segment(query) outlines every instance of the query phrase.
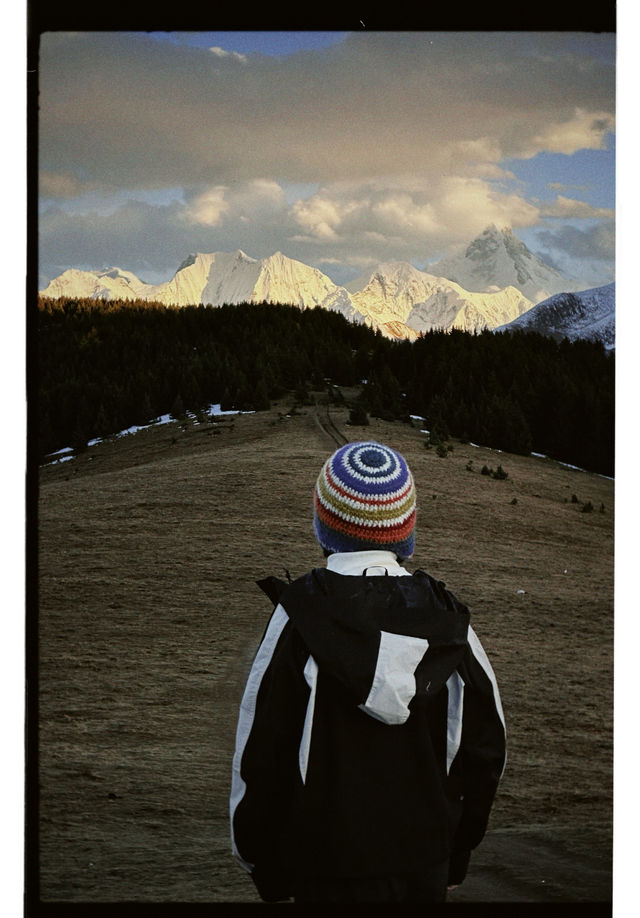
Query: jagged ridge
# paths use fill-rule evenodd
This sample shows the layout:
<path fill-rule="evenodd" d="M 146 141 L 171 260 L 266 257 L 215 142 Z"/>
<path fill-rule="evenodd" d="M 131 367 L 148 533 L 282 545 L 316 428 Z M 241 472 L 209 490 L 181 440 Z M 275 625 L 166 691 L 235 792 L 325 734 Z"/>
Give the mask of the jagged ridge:
<path fill-rule="evenodd" d="M 114 267 L 101 271 L 67 270 L 40 292 L 47 297 L 67 296 L 153 300 L 175 306 L 203 303 L 215 306 L 243 302 L 292 304 L 302 309 L 323 308 L 339 312 L 351 321 L 362 322 L 393 338 L 413 338 L 429 330 L 457 328 L 472 332 L 503 327 L 529 312 L 537 301 L 525 292 L 536 288 L 539 294 L 543 282 L 556 284 L 564 294 L 572 287 L 536 257 L 507 228 L 499 231 L 492 225 L 468 245 L 463 260 L 449 261 L 450 273 L 428 273 L 402 261 L 383 263 L 367 274 L 344 286 L 337 285 L 319 270 L 277 252 L 264 259 L 254 259 L 243 251 L 189 254 L 169 282 L 153 285 L 144 283 L 133 274 Z M 467 284 L 450 277 L 468 272 Z"/>
<path fill-rule="evenodd" d="M 584 339 L 601 341 L 608 350 L 615 348 L 615 282 L 607 285 L 578 292 L 566 292 L 555 295 L 537 304 L 527 312 L 513 321 L 495 330 L 498 331 L 529 330 L 560 340 L 566 337 L 570 340 Z"/>

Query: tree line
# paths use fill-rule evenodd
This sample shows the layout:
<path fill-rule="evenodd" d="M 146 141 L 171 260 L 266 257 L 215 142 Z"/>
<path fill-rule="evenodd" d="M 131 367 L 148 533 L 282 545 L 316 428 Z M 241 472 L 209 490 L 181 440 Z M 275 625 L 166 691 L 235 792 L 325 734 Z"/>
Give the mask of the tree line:
<path fill-rule="evenodd" d="M 354 406 L 363 414 L 401 421 L 418 414 L 439 438 L 455 437 L 518 453 L 538 452 L 604 474 L 614 474 L 615 357 L 596 342 L 558 342 L 533 332 L 503 333 L 429 332 L 414 341 L 396 341 L 329 310 L 270 304 L 172 307 L 150 302 L 39 297 L 28 364 L 34 379 L 34 434 L 40 458 L 66 445 L 80 450 L 91 438 L 108 436 L 179 409 L 197 411 L 214 402 L 226 409 L 262 410 L 289 392 L 324 391 L 329 385 L 359 390 Z"/>

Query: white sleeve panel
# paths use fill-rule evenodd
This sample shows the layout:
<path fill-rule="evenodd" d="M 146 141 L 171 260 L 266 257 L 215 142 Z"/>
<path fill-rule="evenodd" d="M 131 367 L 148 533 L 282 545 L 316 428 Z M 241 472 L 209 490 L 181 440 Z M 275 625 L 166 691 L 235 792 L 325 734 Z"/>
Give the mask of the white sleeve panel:
<path fill-rule="evenodd" d="M 299 751 L 299 767 L 303 783 L 306 783 L 306 776 L 309 758 L 315 703 L 318 669 L 317 662 L 309 655 L 304 671 L 305 680 L 309 686 L 310 690 L 302 736 Z"/>
<path fill-rule="evenodd" d="M 491 682 L 493 689 L 494 699 L 499 716 L 506 731 L 506 725 L 498 686 L 494 671 L 483 647 L 479 639 L 470 625 L 468 628 L 468 641 L 474 655 L 484 670 Z"/>
<path fill-rule="evenodd" d="M 464 692 L 464 681 L 455 670 L 446 683 L 448 693 L 446 769 L 448 774 L 452 763 L 460 747 L 462 735 Z"/>
<path fill-rule="evenodd" d="M 238 860 L 246 870 L 251 871 L 254 867 L 243 860 L 236 847 L 233 826 L 234 813 L 246 790 L 246 784 L 241 774 L 241 763 L 247 741 L 254 721 L 257 697 L 264 674 L 272 658 L 277 643 L 284 628 L 288 621 L 288 617 L 283 607 L 279 604 L 275 609 L 253 663 L 241 702 L 236 734 L 236 742 L 232 765 L 232 780 L 230 800 L 230 818 L 232 850 Z"/>
<path fill-rule="evenodd" d="M 468 642 L 474 656 L 482 667 L 492 684 L 495 705 L 506 737 L 506 724 L 497 681 L 495 674 L 487 655 L 478 637 L 471 626 L 468 627 Z M 502 769 L 502 775 L 506 766 L 506 754 Z"/>
<path fill-rule="evenodd" d="M 381 631 L 381 636 L 376 668 L 369 694 L 361 709 L 376 719 L 388 724 L 403 724 L 408 718 L 410 713 L 408 706 L 416 692 L 415 670 L 429 647 L 429 643 L 427 639 Z"/>

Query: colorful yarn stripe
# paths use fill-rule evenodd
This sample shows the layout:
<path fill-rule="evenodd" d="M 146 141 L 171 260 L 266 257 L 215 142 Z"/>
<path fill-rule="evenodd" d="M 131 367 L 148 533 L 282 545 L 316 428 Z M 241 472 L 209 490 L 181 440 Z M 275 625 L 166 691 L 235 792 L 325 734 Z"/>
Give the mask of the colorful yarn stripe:
<path fill-rule="evenodd" d="M 416 495 L 412 475 L 404 458 L 395 450 L 372 441 L 349 443 L 335 452 L 326 462 L 317 479 L 314 495 L 314 529 L 317 539 L 324 548 L 331 552 L 362 550 L 369 548 L 383 548 L 393 551 L 401 558 L 408 558 L 413 554 L 416 513 Z"/>

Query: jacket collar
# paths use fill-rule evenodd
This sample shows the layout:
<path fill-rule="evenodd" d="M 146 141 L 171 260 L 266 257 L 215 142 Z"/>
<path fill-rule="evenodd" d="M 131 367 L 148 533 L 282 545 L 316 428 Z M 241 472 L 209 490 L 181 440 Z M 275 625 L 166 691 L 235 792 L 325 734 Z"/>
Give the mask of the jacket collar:
<path fill-rule="evenodd" d="M 327 569 L 343 575 L 363 575 L 366 571 L 367 575 L 381 575 L 398 576 L 411 575 L 398 562 L 394 553 L 386 550 L 370 550 L 366 551 L 335 553 L 327 557 Z"/>

